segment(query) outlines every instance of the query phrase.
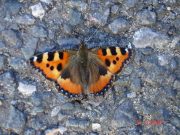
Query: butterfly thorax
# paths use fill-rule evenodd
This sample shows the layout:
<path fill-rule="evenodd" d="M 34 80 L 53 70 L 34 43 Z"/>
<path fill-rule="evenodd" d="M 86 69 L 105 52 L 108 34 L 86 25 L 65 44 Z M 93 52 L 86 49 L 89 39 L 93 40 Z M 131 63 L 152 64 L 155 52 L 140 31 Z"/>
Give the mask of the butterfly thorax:
<path fill-rule="evenodd" d="M 83 44 L 81 44 L 79 49 L 77 53 L 77 56 L 80 61 L 80 65 L 84 68 L 86 69 L 87 68 L 88 58 L 88 51 L 87 47 Z"/>

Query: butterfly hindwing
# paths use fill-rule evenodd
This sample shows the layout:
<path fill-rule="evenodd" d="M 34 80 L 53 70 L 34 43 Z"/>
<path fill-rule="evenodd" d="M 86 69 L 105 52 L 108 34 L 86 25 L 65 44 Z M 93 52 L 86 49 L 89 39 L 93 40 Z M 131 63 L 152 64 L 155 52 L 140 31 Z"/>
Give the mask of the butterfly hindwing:
<path fill-rule="evenodd" d="M 62 71 L 61 75 L 57 80 L 57 82 L 61 89 L 59 90 L 62 92 L 66 95 L 70 97 L 76 96 L 82 94 L 83 90 L 82 86 L 80 84 L 73 82 L 71 78 L 72 78 L 71 75 L 70 70 L 69 72 L 69 67 L 68 67 Z"/>
<path fill-rule="evenodd" d="M 110 73 L 107 69 L 106 72 L 105 71 L 102 75 L 101 73 L 97 81 L 91 84 L 90 85 L 89 87 L 90 93 L 103 95 L 104 93 L 108 88 L 112 79 L 112 75 L 113 77 L 112 73 Z"/>
<path fill-rule="evenodd" d="M 121 71 L 122 68 L 124 63 L 127 61 L 130 56 L 130 49 L 126 48 L 116 47 L 109 47 L 105 48 L 101 48 L 97 50 L 97 54 L 99 58 L 100 59 L 101 59 L 107 68 L 111 73 L 115 74 Z"/>

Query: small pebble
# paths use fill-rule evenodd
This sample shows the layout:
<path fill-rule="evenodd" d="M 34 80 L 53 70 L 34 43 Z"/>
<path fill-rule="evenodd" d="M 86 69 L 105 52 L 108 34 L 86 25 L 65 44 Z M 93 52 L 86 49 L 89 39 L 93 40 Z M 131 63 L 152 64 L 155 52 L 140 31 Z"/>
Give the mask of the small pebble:
<path fill-rule="evenodd" d="M 23 94 L 25 96 L 31 96 L 33 92 L 37 91 L 36 86 L 30 84 L 26 84 L 22 82 L 19 82 L 19 84 L 18 88 L 19 92 Z"/>
<path fill-rule="evenodd" d="M 57 106 L 53 108 L 51 112 L 51 117 L 57 116 L 61 108 L 60 106 Z"/>
<path fill-rule="evenodd" d="M 62 126 L 57 127 L 59 128 L 49 129 L 45 131 L 45 135 L 55 135 L 60 133 L 61 135 L 65 134 L 63 133 L 67 131 L 67 128 Z"/>
<path fill-rule="evenodd" d="M 47 4 L 51 4 L 52 2 L 52 0 L 41 0 L 39 1 L 43 2 Z"/>
<path fill-rule="evenodd" d="M 129 98 L 135 98 L 136 97 L 136 93 L 134 92 L 130 92 L 132 93 L 128 93 L 127 96 Z"/>
<path fill-rule="evenodd" d="M 101 131 L 101 125 L 98 123 L 92 123 L 92 130 L 95 131 Z"/>

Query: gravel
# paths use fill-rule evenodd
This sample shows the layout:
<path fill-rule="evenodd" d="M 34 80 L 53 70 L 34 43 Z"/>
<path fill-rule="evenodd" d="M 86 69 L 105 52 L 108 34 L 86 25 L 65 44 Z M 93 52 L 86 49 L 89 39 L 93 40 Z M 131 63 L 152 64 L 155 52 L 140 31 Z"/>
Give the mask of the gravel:
<path fill-rule="evenodd" d="M 93 1 L 73 0 L 60 1 L 56 0 L 37 0 L 33 1 L 21 0 L 2 0 L 0 3 L 0 102 L 0 135 L 14 135 L 18 134 L 23 135 L 53 135 L 57 134 L 70 135 L 84 134 L 95 135 L 100 135 L 104 134 L 119 135 L 163 134 L 167 135 L 172 134 L 174 135 L 179 134 L 180 121 L 179 117 L 180 61 L 179 13 L 179 1 L 167 0 L 163 1 L 153 0 L 148 1 L 128 0 L 108 0 L 104 1 L 100 0 Z M 103 47 L 115 45 L 122 46 L 132 45 L 132 56 L 128 63 L 124 65 L 121 73 L 117 75 L 112 88 L 108 90 L 104 97 L 92 97 L 88 100 L 82 99 L 73 100 L 67 98 L 58 92 L 54 82 L 47 79 L 39 72 L 30 65 L 29 59 L 35 54 L 46 51 L 57 50 L 77 49 L 82 40 L 89 48 L 98 47 Z"/>

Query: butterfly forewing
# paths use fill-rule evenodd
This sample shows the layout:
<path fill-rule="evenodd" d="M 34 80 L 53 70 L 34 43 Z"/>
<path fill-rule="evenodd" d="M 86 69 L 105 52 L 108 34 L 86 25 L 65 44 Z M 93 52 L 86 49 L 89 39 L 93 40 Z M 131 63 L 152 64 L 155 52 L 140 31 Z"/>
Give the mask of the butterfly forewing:
<path fill-rule="evenodd" d="M 114 47 L 109 47 L 107 48 L 102 48 L 97 50 L 97 54 L 99 58 L 100 59 L 101 59 L 109 71 L 114 74 L 120 72 L 122 68 L 124 63 L 129 59 L 130 55 L 130 49 L 126 48 Z"/>
<path fill-rule="evenodd" d="M 37 68 L 41 70 L 43 73 L 48 79 L 57 80 L 57 79 L 60 75 L 62 71 L 62 70 L 68 62 L 69 58 L 69 53 L 67 52 L 60 52 L 57 51 L 53 52 L 46 52 L 33 57 L 30 60 L 32 65 L 33 65 Z"/>

